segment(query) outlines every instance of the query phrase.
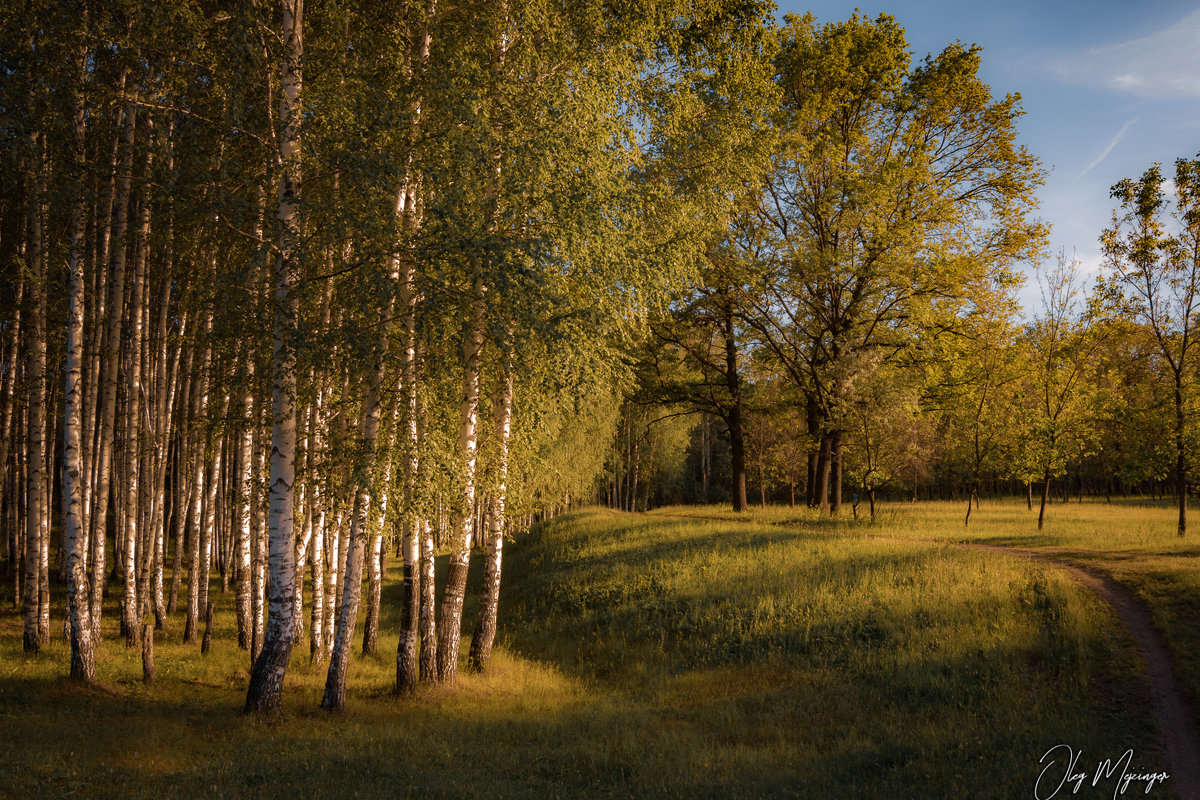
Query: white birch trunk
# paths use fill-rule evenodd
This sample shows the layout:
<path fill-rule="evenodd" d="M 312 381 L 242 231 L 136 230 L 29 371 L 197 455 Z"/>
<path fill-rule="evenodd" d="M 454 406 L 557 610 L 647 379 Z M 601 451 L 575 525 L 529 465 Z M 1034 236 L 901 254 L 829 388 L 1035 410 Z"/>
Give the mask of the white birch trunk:
<path fill-rule="evenodd" d="M 414 690 L 419 680 L 418 645 L 420 633 L 421 599 L 421 545 L 415 506 L 419 459 L 417 371 L 415 271 L 410 267 L 405 272 L 401 288 L 401 298 L 404 310 L 405 345 L 401 359 L 401 384 L 404 394 L 403 413 L 404 445 L 403 449 L 404 513 L 402 548 L 404 560 L 404 588 L 401 629 L 397 652 L 396 692 L 408 692 Z"/>
<path fill-rule="evenodd" d="M 420 587 L 421 598 L 419 618 L 421 645 L 419 656 L 419 671 L 421 680 L 437 681 L 437 654 L 438 642 L 435 613 L 436 596 L 435 585 L 436 568 L 433 529 L 429 520 L 421 516 L 418 524 L 419 528 L 418 537 L 420 545 Z"/>
<path fill-rule="evenodd" d="M 101 425 L 101 368 L 105 345 L 106 297 L 108 282 L 109 249 L 113 225 L 113 212 L 119 174 L 120 147 L 123 137 L 123 110 L 118 110 L 116 127 L 109 164 L 110 173 L 102 216 L 103 224 L 97 219 L 98 230 L 95 260 L 96 289 L 92 311 L 93 322 L 90 346 L 90 366 L 86 388 L 84 420 L 84 465 L 86 478 L 83 482 L 84 519 L 88 525 L 87 537 L 89 542 L 92 534 L 91 520 L 95 503 L 95 488 L 98 482 L 96 469 Z M 123 69 L 118 86 L 118 93 L 124 93 L 127 72 Z"/>
<path fill-rule="evenodd" d="M 173 508 L 172 521 L 174 548 L 171 586 L 166 613 L 171 614 L 176 613 L 179 592 L 182 584 L 183 556 L 188 511 L 191 507 L 189 490 L 190 482 L 185 479 L 190 451 L 188 426 L 186 417 L 179 426 L 174 463 L 175 473 L 173 480 Z M 189 346 L 187 362 L 181 374 L 188 377 L 179 382 L 180 394 L 178 405 L 182 417 L 187 409 L 191 408 L 192 377 L 195 357 L 195 346 Z"/>
<path fill-rule="evenodd" d="M 254 663 L 245 708 L 247 712 L 280 714 L 282 685 L 293 645 L 295 572 L 293 520 L 294 461 L 296 440 L 295 398 L 296 392 L 296 348 L 299 307 L 294 289 L 298 274 L 295 258 L 299 232 L 297 215 L 300 190 L 299 157 L 299 125 L 301 113 L 301 62 L 303 50 L 303 0 L 282 0 L 282 39 L 284 46 L 280 116 L 283 131 L 280 140 L 280 157 L 283 167 L 280 185 L 279 216 L 281 231 L 278 253 L 273 366 L 273 414 L 269 485 L 269 608 L 263 648 Z"/>
<path fill-rule="evenodd" d="M 157 415 L 158 419 L 155 442 L 155 514 L 151 526 L 154 536 L 154 558 L 152 582 L 152 596 L 156 630 L 165 630 L 168 624 L 164 591 L 164 575 L 166 555 L 166 533 L 168 506 L 166 491 L 166 476 L 170 466 L 170 442 L 173 435 L 173 415 L 178 389 L 179 370 L 182 359 L 182 341 L 187 328 L 186 312 L 180 319 L 179 340 L 167 368 L 169 329 L 168 315 L 164 312 L 160 320 L 160 376 L 158 382 Z M 164 290 L 163 307 L 168 308 L 170 293 L 170 264 L 168 259 L 168 287 Z M 179 472 L 176 479 L 183 475 Z"/>
<path fill-rule="evenodd" d="M 462 493 L 453 507 L 450 561 L 439 611 L 438 652 L 438 681 L 453 682 L 457 673 L 464 595 L 471 550 L 474 522 L 475 476 L 480 369 L 485 317 L 483 280 L 477 276 L 473 285 L 470 321 L 463 347 L 465 363 L 460 410 L 458 454 L 462 478 Z"/>
<path fill-rule="evenodd" d="M 70 677 L 88 684 L 95 682 L 95 666 L 88 583 L 86 573 L 86 525 L 84 515 L 83 485 L 86 474 L 83 463 L 84 424 L 83 419 L 84 394 L 82 384 L 83 372 L 85 311 L 83 253 L 86 208 L 84 195 L 81 190 L 72 209 L 71 230 L 71 246 L 68 266 L 69 274 L 63 462 L 63 520 L 66 543 L 67 611 L 68 638 L 71 650 Z M 81 54 L 77 67 L 77 82 L 72 91 L 73 109 L 74 156 L 80 168 L 86 159 L 85 118 L 81 87 L 87 54 Z"/>
<path fill-rule="evenodd" d="M 222 441 L 210 442 L 211 466 L 206 485 L 207 494 L 204 504 L 204 519 L 200 539 L 200 554 L 198 604 L 198 610 L 205 614 L 209 601 L 213 552 L 218 533 L 219 520 L 217 515 L 218 495 L 223 459 Z M 219 419 L 226 419 L 231 396 L 225 393 L 223 400 Z"/>
<path fill-rule="evenodd" d="M 130 306 L 131 333 L 130 346 L 130 368 L 126 385 L 125 480 L 126 500 L 123 534 L 124 538 L 124 589 L 121 610 L 121 629 L 128 647 L 141 647 L 141 631 L 138 589 L 138 536 L 142 510 L 140 457 L 141 453 L 140 432 L 142 428 L 140 412 L 142 394 L 142 352 L 145 346 L 146 267 L 150 228 L 150 185 L 152 156 L 148 155 L 146 166 L 146 187 L 143 191 L 139 242 L 135 263 Z M 152 131 L 152 120 L 147 122 Z"/>
<path fill-rule="evenodd" d="M 100 642 L 103 598 L 107 580 L 106 543 L 107 513 L 113 465 L 114 433 L 117 405 L 118 371 L 121 342 L 125 289 L 126 239 L 128 227 L 129 196 L 132 179 L 132 162 L 136 123 L 136 105 L 131 102 L 126 107 L 119 184 L 114 211 L 112 252 L 111 299 L 107 311 L 108 328 L 105 339 L 104 384 L 97 441 L 96 474 L 93 509 L 90 519 L 90 538 L 92 549 L 92 575 L 91 598 L 92 630 L 96 643 Z"/>
<path fill-rule="evenodd" d="M 415 508 L 419 445 L 418 414 L 416 320 L 418 301 L 415 270 L 410 260 L 406 265 L 400 287 L 405 337 L 401 366 L 401 384 L 404 395 L 404 520 L 402 546 L 404 557 L 404 591 L 401 629 L 397 652 L 396 692 L 414 691 L 419 680 L 418 647 L 421 625 L 421 545 Z M 419 90 L 413 104 L 413 118 L 405 158 L 405 170 L 402 182 L 404 203 L 401 222 L 403 229 L 416 229 L 419 224 L 416 199 L 417 185 L 413 167 L 413 148 L 419 128 L 423 99 Z M 436 0 L 428 0 L 416 64 L 409 67 L 409 78 L 422 84 L 428 68 L 432 40 L 430 24 L 436 8 Z M 434 647 L 433 622 L 433 588 L 431 582 L 429 607 L 430 647 Z M 428 675 L 436 673 L 436 652 L 430 651 Z"/>
<path fill-rule="evenodd" d="M 513 395 L 513 378 L 511 354 L 506 357 L 500 397 L 495 405 L 496 469 L 496 485 L 490 501 L 490 524 L 487 536 L 487 550 L 479 614 L 473 635 L 469 659 L 470 666 L 477 671 L 485 669 L 490 656 L 496 633 L 501 574 L 503 540 L 504 536 L 509 445 Z"/>
<path fill-rule="evenodd" d="M 327 597 L 325 605 L 324 641 L 323 646 L 324 654 L 322 660 L 328 659 L 332 653 L 335 633 L 335 623 L 341 603 L 339 591 L 342 581 L 346 551 L 346 538 L 343 532 L 344 510 L 339 507 L 334 515 L 333 524 L 328 533 L 326 555 L 328 572 Z"/>
<path fill-rule="evenodd" d="M 189 512 L 189 570 L 188 602 L 185 618 L 184 643 L 193 643 L 197 641 L 200 614 L 201 587 L 207 585 L 208 575 L 203 569 L 202 548 L 205 540 L 202 532 L 203 518 L 203 505 L 205 497 L 206 460 L 205 433 L 193 429 L 190 433 L 192 440 L 191 452 L 193 476 Z M 207 412 L 208 375 L 211 359 L 212 312 L 207 311 L 203 331 L 205 347 L 191 391 L 192 419 L 194 425 L 206 419 Z"/>
<path fill-rule="evenodd" d="M 32 325 L 26 351 L 26 381 L 29 388 L 29 406 L 27 411 L 26 506 L 26 523 L 23 645 L 25 652 L 37 652 L 46 644 L 40 631 L 41 589 L 41 568 L 44 549 L 49 545 L 44 534 L 43 520 L 47 503 L 46 480 L 46 376 L 47 346 L 46 271 L 44 261 L 42 234 L 42 199 L 44 191 L 44 172 L 37 135 L 33 134 L 31 150 L 38 153 L 32 168 L 28 200 L 28 227 L 29 237 L 27 251 L 29 273 Z"/>
<path fill-rule="evenodd" d="M 248 356 L 245 383 L 241 400 L 243 424 L 240 436 L 237 460 L 237 529 L 236 546 L 238 567 L 237 571 L 236 600 L 239 648 L 245 650 L 250 648 L 253 631 L 251 600 L 251 504 L 254 493 L 252 471 L 254 420 L 254 359 Z"/>
<path fill-rule="evenodd" d="M 11 516 L 10 523 L 6 528 L 9 534 L 8 545 L 9 567 L 15 583 L 13 598 L 14 606 L 20 606 L 20 581 L 21 543 L 15 514 L 19 493 L 17 486 L 17 464 L 9 466 L 10 442 L 24 438 L 13 426 L 15 414 L 15 388 L 19 366 L 18 362 L 21 327 L 21 307 L 26 282 L 18 278 L 16 285 L 14 309 L 9 341 L 5 353 L 3 426 L 0 430 L 0 491 L 7 494 L 7 505 Z"/>
<path fill-rule="evenodd" d="M 252 631 L 251 650 L 251 664 L 257 659 L 263 645 L 264 633 L 264 617 L 266 601 L 267 525 L 263 512 L 261 501 L 255 500 L 253 515 L 253 554 L 251 600 Z M 263 443 L 259 441 L 256 445 L 256 461 L 255 474 L 263 474 L 267 469 L 267 450 Z"/>

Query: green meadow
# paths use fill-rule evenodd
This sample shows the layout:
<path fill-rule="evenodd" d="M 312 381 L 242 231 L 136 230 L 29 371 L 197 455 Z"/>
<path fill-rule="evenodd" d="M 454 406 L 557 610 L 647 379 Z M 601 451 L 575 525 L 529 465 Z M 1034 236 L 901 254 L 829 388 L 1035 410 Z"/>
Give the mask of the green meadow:
<path fill-rule="evenodd" d="M 1047 749 L 1066 743 L 1090 760 L 1135 750 L 1135 767 L 1163 767 L 1144 677 L 1130 638 L 1105 604 L 1051 565 L 956 546 L 967 539 L 1040 548 L 1108 571 L 1150 606 L 1186 687 L 1196 698 L 1200 682 L 1188 663 L 1200 630 L 1195 546 L 1175 538 L 1171 508 L 1097 503 L 1055 505 L 1042 534 L 1024 504 L 984 502 L 966 529 L 959 504 L 885 505 L 879 522 L 819 519 L 802 509 L 771 508 L 737 516 L 717 507 L 664 509 L 641 515 L 591 509 L 561 517 L 515 539 L 506 556 L 499 649 L 489 672 L 399 698 L 391 696 L 400 592 L 397 569 L 388 576 L 378 656 L 354 658 L 346 713 L 331 716 L 318 708 L 326 670 L 309 664 L 307 642 L 294 652 L 285 689 L 282 724 L 242 716 L 249 657 L 237 649 L 232 595 L 219 595 L 213 651 L 181 645 L 182 617 L 156 638 L 158 681 L 142 684 L 140 654 L 127 651 L 116 635 L 116 608 L 108 609 L 96 689 L 69 683 L 58 602 L 54 643 L 35 658 L 22 655 L 20 618 L 9 608 L 0 615 L 0 725 L 8 734 L 0 758 L 0 797 L 613 797 L 1030 798 Z M 1110 786 L 1073 797 L 1111 797 Z M 1171 797 L 1169 781 L 1150 796 Z"/>

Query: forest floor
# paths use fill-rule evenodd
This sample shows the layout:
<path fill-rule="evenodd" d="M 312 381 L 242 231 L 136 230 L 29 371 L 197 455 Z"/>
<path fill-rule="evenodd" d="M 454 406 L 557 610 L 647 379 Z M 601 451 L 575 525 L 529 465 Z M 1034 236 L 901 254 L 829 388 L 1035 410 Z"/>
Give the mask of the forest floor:
<path fill-rule="evenodd" d="M 1055 506 L 1042 534 L 1023 505 L 985 502 L 964 529 L 959 505 L 933 503 L 888 507 L 877 524 L 816 518 L 804 509 L 771 508 L 737 516 L 717 507 L 665 509 L 641 516 L 597 509 L 565 516 L 516 539 L 506 558 L 500 645 L 490 671 L 404 698 L 391 697 L 400 589 L 395 570 L 386 587 L 379 655 L 355 657 L 345 714 L 332 716 L 318 709 L 325 672 L 298 646 L 287 675 L 284 722 L 270 725 L 241 715 L 249 660 L 236 646 L 231 597 L 213 589 L 218 609 L 214 647 L 207 656 L 179 643 L 180 617 L 157 639 L 158 683 L 142 685 L 139 656 L 115 639 L 115 607 L 106 610 L 107 639 L 99 661 L 100 687 L 85 690 L 68 682 L 59 605 L 52 645 L 34 658 L 22 655 L 19 614 L 0 612 L 0 796 L 449 797 L 960 797 L 964 798 L 1174 796 L 1182 786 L 1174 777 L 1147 787 L 1146 774 L 1172 770 L 1152 709 L 1155 695 L 1134 638 L 1107 601 L 1056 564 L 960 546 L 964 542 L 1031 550 L 1101 572 L 1148 609 L 1179 683 L 1193 701 L 1200 696 L 1200 667 L 1191 658 L 1200 640 L 1200 547 L 1175 538 L 1168 508 L 1090 503 Z M 1066 780 L 1071 762 L 1087 779 Z M 1118 765 L 1110 775 L 1099 767 L 1106 758 Z"/>

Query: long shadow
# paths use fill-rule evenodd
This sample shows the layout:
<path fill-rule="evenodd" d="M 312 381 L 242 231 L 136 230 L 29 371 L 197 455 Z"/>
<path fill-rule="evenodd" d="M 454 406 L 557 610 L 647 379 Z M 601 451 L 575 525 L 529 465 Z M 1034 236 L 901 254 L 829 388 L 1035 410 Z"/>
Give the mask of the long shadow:
<path fill-rule="evenodd" d="M 143 708 L 121 709 L 117 700 L 99 697 L 56 746 L 64 751 L 32 764 L 28 745 L 18 736 L 0 761 L 11 768 L 15 757 L 37 772 L 37 793 L 45 797 L 77 793 L 116 797 L 217 796 L 271 798 L 364 796 L 489 797 L 949 797 L 1006 798 L 1028 796 L 1047 748 L 1064 740 L 1097 756 L 1118 745 L 1155 755 L 1153 732 L 1139 725 L 1108 732 L 1094 730 L 1094 709 L 1075 709 L 1066 701 L 1006 708 L 1003 692 L 1024 680 L 1056 686 L 1054 674 L 1012 674 L 1006 665 L 1023 664 L 1021 652 L 1009 649 L 991 654 L 960 653 L 902 659 L 889 674 L 869 683 L 828 685 L 801 672 L 748 682 L 733 675 L 713 674 L 710 691 L 682 693 L 667 704 L 613 703 L 607 698 L 585 694 L 551 712 L 529 714 L 512 707 L 507 713 L 467 716 L 456 706 L 396 707 L 396 725 L 324 716 L 266 731 L 248 720 L 217 715 L 189 725 L 191 740 L 175 743 L 187 754 L 172 759 L 154 729 L 129 717 L 148 712 L 160 719 L 171 713 L 171 704 L 148 700 Z M 1138 691 L 1112 698 L 1113 706 L 1137 707 L 1145 693 Z M 0 774 L 0 792 L 11 782 L 30 775 Z M 86 749 L 88 741 L 107 740 L 103 753 Z M 938 681 L 938 675 L 974 676 L 972 681 Z"/>

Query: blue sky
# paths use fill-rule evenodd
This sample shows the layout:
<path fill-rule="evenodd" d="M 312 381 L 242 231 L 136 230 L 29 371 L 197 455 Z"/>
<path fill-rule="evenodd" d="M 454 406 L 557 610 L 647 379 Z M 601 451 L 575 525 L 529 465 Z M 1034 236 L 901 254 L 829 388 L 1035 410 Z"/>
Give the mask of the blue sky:
<path fill-rule="evenodd" d="M 1096 274 L 1103 265 L 1097 238 L 1110 221 L 1113 207 L 1108 188 L 1123 177 L 1137 177 L 1155 161 L 1172 170 L 1176 157 L 1195 157 L 1200 149 L 1200 2 L 1169 0 L 1094 0 L 1090 2 L 1011 0 L 989 3 L 905 0 L 846 2 L 823 0 L 801 3 L 780 0 L 779 14 L 812 12 L 821 22 L 848 18 L 857 9 L 871 17 L 886 11 L 904 27 L 916 60 L 954 40 L 983 45 L 981 76 L 997 94 L 1020 93 L 1026 114 L 1020 124 L 1021 141 L 1049 171 L 1040 198 L 1039 216 L 1052 225 L 1051 252 L 1075 252 L 1087 274 Z M 1037 290 L 1031 283 L 1020 294 L 1027 308 L 1036 306 Z"/>

